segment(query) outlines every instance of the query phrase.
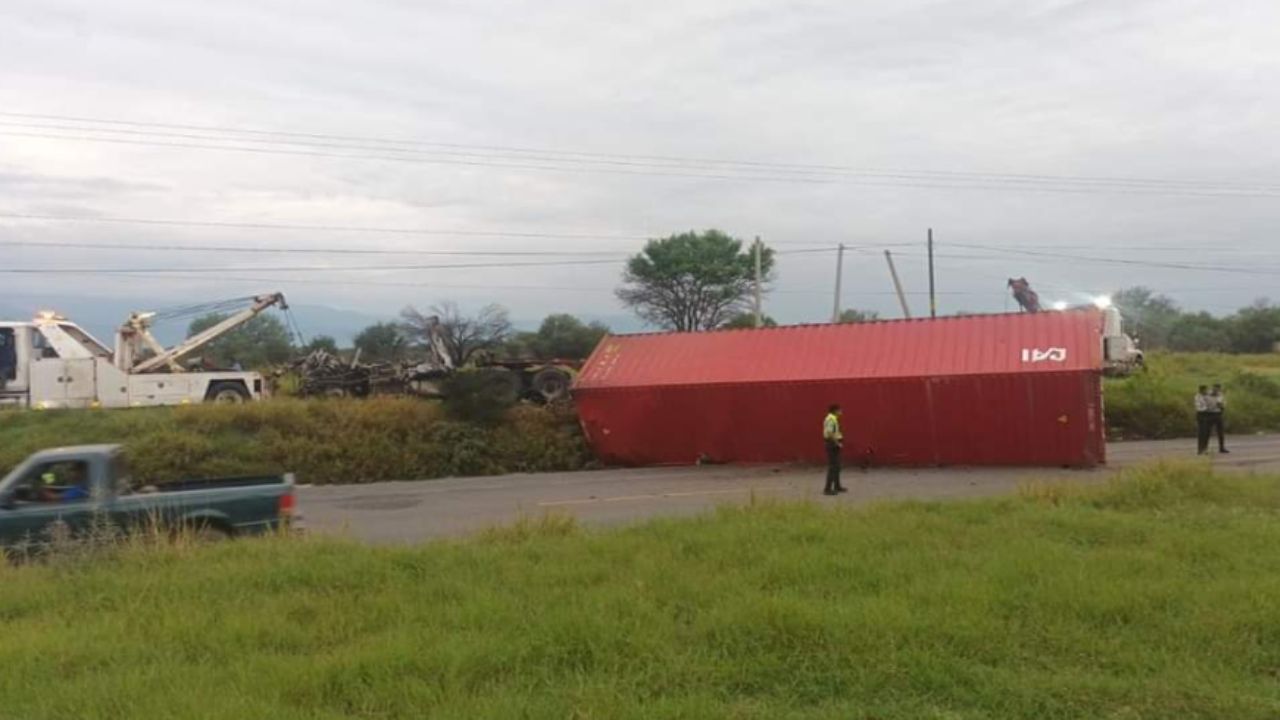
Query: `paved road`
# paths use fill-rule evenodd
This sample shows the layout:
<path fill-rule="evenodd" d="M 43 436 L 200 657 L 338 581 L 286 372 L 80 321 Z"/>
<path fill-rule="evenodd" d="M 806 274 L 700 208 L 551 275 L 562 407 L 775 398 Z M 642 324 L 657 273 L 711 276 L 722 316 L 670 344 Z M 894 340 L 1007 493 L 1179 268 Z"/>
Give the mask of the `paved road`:
<path fill-rule="evenodd" d="M 1022 482 L 1040 479 L 1091 483 L 1104 481 L 1116 469 L 1157 458 L 1194 456 L 1186 441 L 1117 443 L 1109 447 L 1109 467 L 1095 470 L 1030 469 L 877 469 L 865 473 L 846 471 L 849 493 L 832 499 L 821 495 L 822 470 L 787 467 L 702 467 L 617 470 L 333 486 L 302 487 L 299 498 L 308 527 L 314 531 L 346 534 L 361 540 L 382 543 L 410 542 L 464 534 L 550 512 L 571 514 L 587 524 L 620 524 L 650 517 L 698 514 L 720 503 L 743 503 L 754 497 L 793 499 L 813 498 L 826 502 L 859 503 L 890 499 L 942 499 L 985 496 L 1009 492 Z M 1240 471 L 1280 471 L 1280 436 L 1233 438 L 1232 454 L 1213 458 L 1214 465 Z"/>

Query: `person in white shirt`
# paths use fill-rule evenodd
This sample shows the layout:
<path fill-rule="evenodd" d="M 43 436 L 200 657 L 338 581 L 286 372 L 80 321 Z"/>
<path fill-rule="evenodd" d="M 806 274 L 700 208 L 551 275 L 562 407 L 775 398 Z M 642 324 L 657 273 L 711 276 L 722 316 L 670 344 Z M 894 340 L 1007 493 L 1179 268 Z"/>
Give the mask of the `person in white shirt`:
<path fill-rule="evenodd" d="M 1212 420 L 1210 414 L 1213 401 L 1209 393 L 1208 386 L 1202 384 L 1194 398 L 1197 426 L 1198 454 L 1206 454 L 1208 447 Z"/>

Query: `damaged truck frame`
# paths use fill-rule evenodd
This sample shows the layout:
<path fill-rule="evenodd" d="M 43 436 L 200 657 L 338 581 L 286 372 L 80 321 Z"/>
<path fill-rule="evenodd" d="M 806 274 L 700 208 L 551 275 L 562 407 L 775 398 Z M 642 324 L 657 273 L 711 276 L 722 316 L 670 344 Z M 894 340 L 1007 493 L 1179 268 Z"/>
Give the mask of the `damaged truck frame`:
<path fill-rule="evenodd" d="M 349 361 L 323 350 L 316 350 L 287 369 L 298 377 L 298 393 L 304 396 L 361 397 L 372 395 L 412 395 L 430 398 L 443 398 L 446 394 L 446 380 L 457 373 L 484 372 L 488 380 L 515 398 L 540 403 L 551 403 L 568 399 L 571 385 L 581 363 L 567 360 L 533 361 L 483 361 L 460 369 L 454 361 L 443 338 L 439 318 L 431 318 L 425 346 L 425 359 L 417 361 L 363 363 L 358 350 Z"/>

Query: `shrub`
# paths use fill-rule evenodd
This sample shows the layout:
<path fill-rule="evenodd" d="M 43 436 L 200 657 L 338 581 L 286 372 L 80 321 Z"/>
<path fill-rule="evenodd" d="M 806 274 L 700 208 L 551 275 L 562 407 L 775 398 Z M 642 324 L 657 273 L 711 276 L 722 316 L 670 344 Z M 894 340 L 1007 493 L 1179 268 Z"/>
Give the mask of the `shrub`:
<path fill-rule="evenodd" d="M 1199 384 L 1225 383 L 1229 401 L 1226 418 L 1227 430 L 1231 433 L 1280 432 L 1280 355 L 1235 356 L 1207 353 L 1172 354 L 1155 352 L 1148 359 L 1149 371 L 1124 379 L 1108 380 L 1105 390 L 1105 412 L 1109 435 L 1114 439 L 1157 439 L 1194 436 L 1195 430 L 1194 395 Z"/>
<path fill-rule="evenodd" d="M 519 388 L 519 378 L 512 372 L 500 368 L 459 371 L 445 380 L 443 384 L 446 413 L 454 420 L 489 426 L 496 425 L 518 400 Z"/>
<path fill-rule="evenodd" d="M 510 408 L 481 426 L 448 418 L 439 403 L 408 398 L 382 397 L 366 399 L 278 399 L 261 403 L 116 410 L 6 413 L 0 416 L 0 473 L 6 472 L 32 452 L 48 447 L 93 443 L 123 443 L 131 455 L 135 482 L 159 485 L 182 477 L 241 475 L 295 472 L 301 482 L 321 484 L 366 482 L 514 472 L 576 470 L 590 465 L 591 460 L 571 409 L 524 406 Z"/>
<path fill-rule="evenodd" d="M 1193 392 L 1185 392 L 1165 374 L 1155 368 L 1122 381 L 1107 383 L 1105 393 L 1105 413 L 1109 434 L 1116 439 L 1158 439 L 1184 436 L 1195 428 L 1194 407 L 1191 402 Z"/>

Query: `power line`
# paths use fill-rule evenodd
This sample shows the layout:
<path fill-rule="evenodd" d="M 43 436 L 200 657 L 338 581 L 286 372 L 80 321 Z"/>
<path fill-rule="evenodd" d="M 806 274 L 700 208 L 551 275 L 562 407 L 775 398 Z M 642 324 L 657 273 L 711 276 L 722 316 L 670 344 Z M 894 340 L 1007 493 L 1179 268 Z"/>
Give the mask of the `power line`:
<path fill-rule="evenodd" d="M 691 166 L 704 172 L 682 172 L 678 170 L 632 169 L 485 161 L 440 157 L 358 154 L 239 145 L 223 145 L 35 132 L 0 131 L 0 135 L 59 140 L 313 157 L 366 160 L 579 173 L 600 173 L 636 176 L 660 176 L 699 179 L 817 184 L 846 184 L 859 186 L 962 190 L 989 190 L 1078 194 L 1172 195 L 1212 197 L 1280 197 L 1280 187 L 1223 184 L 1195 186 L 1189 185 L 1149 185 L 1098 181 L 1091 184 L 1084 180 L 1042 181 L 1017 180 L 1011 177 L 987 176 L 972 174 L 849 173 L 841 176 L 784 176 L 761 174 L 733 174 L 732 168 L 724 168 L 729 174 Z M 211 141 L 247 142 L 241 138 L 203 138 Z M 272 141 L 246 140 L 250 142 L 270 145 Z M 544 162 L 558 162 L 545 158 L 530 158 Z M 89 132 L 111 132 L 84 128 Z M 867 180 L 862 177 L 884 178 L 879 180 Z M 389 148 L 379 152 L 397 152 Z M 165 133 L 153 133 L 164 138 Z"/>
<path fill-rule="evenodd" d="M 47 214 L 0 212 L 0 218 L 21 220 L 76 223 L 127 224 L 246 230 L 263 230 L 441 236 L 585 240 L 645 241 L 659 238 L 651 235 L 604 234 L 485 230 L 413 228 L 319 224 L 187 220 L 158 218 L 95 216 L 90 217 Z M 346 254 L 513 255 L 581 255 L 610 254 L 603 251 L 463 251 L 385 250 L 343 248 L 324 249 L 271 248 L 232 246 L 184 246 L 171 246 L 177 250 L 210 251 L 238 251 L 259 253 L 280 252 L 299 252 L 333 254 Z M 1038 246 L 1037 250 L 1110 250 L 1115 252 L 1194 251 L 1199 249 L 1182 246 L 1111 245 L 1052 244 Z M 57 247 L 168 250 L 170 246 L 95 243 L 58 243 L 38 241 L 0 241 L 0 244 Z M 1205 253 L 1219 254 L 1226 252 L 1245 255 L 1280 256 L 1280 251 L 1237 248 L 1204 248 Z M 919 242 L 895 242 L 846 247 L 853 251 L 898 247 L 916 247 Z M 819 245 L 817 241 L 772 240 L 767 245 Z M 982 246 L 990 251 L 1015 252 L 1021 249 L 1002 246 Z"/>
<path fill-rule="evenodd" d="M 233 276 L 222 276 L 215 278 L 197 275 L 165 275 L 165 280 L 192 280 L 218 282 L 231 282 L 254 283 L 264 286 L 275 284 L 366 287 L 400 287 L 437 289 L 526 290 L 565 292 L 614 293 L 614 288 L 574 286 L 518 285 L 486 284 L 451 284 L 390 281 L 373 281 L 288 278 L 268 278 Z M 155 279 L 145 273 L 119 273 L 113 277 L 133 277 Z"/>
<path fill-rule="evenodd" d="M 166 274 L 164 280 L 195 280 L 199 281 L 253 283 L 266 287 L 274 284 L 365 287 L 397 287 L 437 289 L 522 290 L 599 293 L 613 295 L 617 287 L 478 284 L 446 284 L 396 281 L 346 280 L 228 276 L 209 277 L 204 275 L 182 275 Z M 768 294 L 827 296 L 830 291 L 817 289 L 771 288 Z M 997 291 L 940 291 L 938 295 L 959 296 L 973 296 L 1004 295 L 1003 290 Z M 886 296 L 895 294 L 890 291 L 863 291 L 853 290 L 845 294 L 856 296 Z M 155 279 L 146 272 L 135 271 L 116 273 L 112 277 L 130 277 Z M 96 271 L 90 270 L 71 270 L 64 274 L 93 275 Z M 208 303 L 192 306 L 198 312 L 208 312 Z M 909 291 L 908 296 L 927 295 L 927 292 Z M 237 303 L 233 300 L 227 303 Z"/>
<path fill-rule="evenodd" d="M 0 212 L 0 218 L 35 221 L 101 224 L 126 224 L 244 230 L 270 230 L 308 232 L 358 233 L 400 235 L 478 237 L 530 239 L 600 240 L 635 242 L 662 239 L 657 235 L 569 233 L 528 231 L 447 229 L 288 223 L 199 220 L 113 216 L 78 216 L 47 214 Z M 816 241 L 779 241 L 768 241 L 765 245 L 817 245 Z"/>
<path fill-rule="evenodd" d="M 947 243 L 951 246 L 1001 253 L 1106 264 L 1214 272 L 1221 272 L 1260 275 L 1280 275 L 1280 269 L 1212 265 L 1155 261 L 1151 260 L 1138 260 L 1123 258 L 1105 258 L 1053 252 L 1005 248 L 973 244 L 957 243 Z M 967 256 L 971 259 L 989 259 L 979 256 Z"/>
<path fill-rule="evenodd" d="M 218 273 L 247 271 L 270 272 L 344 272 L 367 271 L 411 271 L 451 269 L 508 268 L 594 265 L 620 265 L 625 263 L 624 258 L 603 260 L 569 260 L 492 263 L 465 263 L 422 265 L 377 265 L 332 267 L 322 266 L 234 267 L 209 267 L 145 268 L 145 272 L 155 274 L 182 273 Z M 97 274 L 112 275 L 139 273 L 139 268 L 0 268 L 0 274 Z M 820 252 L 835 252 L 834 248 L 778 251 L 778 255 L 805 254 Z"/>
<path fill-rule="evenodd" d="M 227 252 L 257 254 L 311 254 L 334 255 L 416 255 L 439 256 L 495 256 L 499 257 L 550 256 L 595 256 L 626 257 L 628 253 L 593 251 L 486 251 L 361 249 L 345 248 L 305 248 L 181 245 L 157 245 L 130 243 L 53 242 L 16 240 L 0 240 L 0 246 L 86 249 L 135 250 L 166 252 Z"/>
<path fill-rule="evenodd" d="M 0 218 L 62 222 L 128 224 L 259 230 L 274 230 L 411 235 L 483 237 L 504 237 L 542 239 L 563 239 L 643 241 L 653 238 L 645 235 L 625 235 L 474 230 L 456 230 L 367 226 L 257 222 L 189 220 L 155 218 L 125 217 L 83 217 L 63 215 L 0 212 Z"/>
<path fill-rule="evenodd" d="M 617 288 L 612 287 L 487 284 L 451 284 L 392 281 L 375 281 L 225 276 L 214 278 L 198 275 L 166 275 L 165 280 L 178 280 L 187 279 L 200 281 L 254 283 L 266 288 L 274 284 L 367 287 L 397 287 L 453 290 L 457 289 L 574 292 L 613 294 Z M 1155 292 L 1171 294 L 1237 292 L 1239 288 L 1202 288 L 1155 288 Z M 784 288 L 772 288 L 769 294 L 827 296 L 830 291 L 823 289 L 808 290 Z M 981 291 L 939 291 L 938 295 L 955 296 L 1007 296 L 1002 286 L 999 290 Z M 845 294 L 868 297 L 897 295 L 892 291 L 866 291 L 852 290 Z M 143 272 L 117 274 L 112 277 L 131 277 L 155 279 Z M 906 291 L 909 296 L 927 296 L 927 291 Z M 1060 291 L 1069 292 L 1070 288 L 1060 287 Z M 193 306 L 204 309 L 208 304 Z M 1059 287 L 1040 284 L 1041 287 Z M 92 274 L 92 270 L 82 274 Z"/>
<path fill-rule="evenodd" d="M 332 267 L 316 266 L 238 267 L 143 268 L 146 273 L 215 273 L 248 271 L 271 272 L 339 272 L 362 271 L 397 271 L 420 270 L 530 267 L 623 264 L 621 260 L 566 260 L 560 261 L 516 262 L 508 263 L 466 263 L 433 265 L 355 266 Z M 127 274 L 140 272 L 138 268 L 0 268 L 0 274 Z"/>
<path fill-rule="evenodd" d="M 348 145 L 319 145 L 331 147 L 350 147 L 350 143 L 375 143 L 374 150 L 383 151 L 399 148 L 435 148 L 434 152 L 462 150 L 473 156 L 496 157 L 491 153 L 514 153 L 520 159 L 584 163 L 588 162 L 642 164 L 652 167 L 713 167 L 723 169 L 767 170 L 773 172 L 832 174 L 849 174 L 873 177 L 925 179 L 965 179 L 972 180 L 1131 186 L 1136 185 L 1169 188 L 1197 188 L 1210 187 L 1241 190 L 1280 190 L 1280 184 L 1181 180 L 1124 176 L 1086 176 L 1020 173 L 948 171 L 895 170 L 837 165 L 787 162 L 788 163 L 679 156 L 572 151 L 514 146 L 435 142 L 414 139 L 288 131 L 279 131 L 204 125 L 134 121 L 63 115 L 8 112 L 0 112 L 0 116 L 46 121 L 74 122 L 79 124 L 71 126 L 42 123 L 4 123 L 11 125 L 68 130 L 180 136 L 171 130 L 195 131 L 204 134 L 185 136 L 194 139 L 229 139 L 262 143 L 287 142 L 277 138 L 297 138 L 309 141 L 337 141 Z M 245 136 L 240 138 L 212 137 L 208 133 Z M 148 131 L 119 129 L 105 126 L 152 129 Z"/>
<path fill-rule="evenodd" d="M 1085 263 L 1118 265 L 1213 272 L 1220 272 L 1270 276 L 1280 274 L 1280 268 L 1211 265 L 1185 262 L 1167 262 L 1151 260 L 1140 260 L 1124 258 L 1111 258 L 980 245 L 950 242 L 948 246 L 978 250 L 996 254 L 992 255 L 981 255 L 946 253 L 939 253 L 938 257 L 949 259 L 973 260 L 990 262 L 1003 259 L 999 255 L 1020 255 L 1030 257 L 1042 257 L 1052 261 L 1068 260 Z M 923 257 L 923 253 L 901 252 L 902 256 Z"/>
<path fill-rule="evenodd" d="M 621 169 L 591 168 L 501 162 L 488 162 L 443 158 L 408 157 L 404 156 L 339 153 L 305 150 L 290 150 L 275 148 L 238 145 L 219 145 L 182 142 L 168 142 L 44 133 L 0 131 L 0 135 L 33 138 L 177 148 L 212 150 L 281 155 L 363 160 L 374 160 L 420 164 L 439 164 L 478 167 L 551 171 L 575 173 L 603 173 L 623 175 L 680 177 L 699 179 L 734 180 L 752 180 L 827 184 L 833 181 L 805 178 L 791 178 L 703 173 L 637 171 Z"/>

